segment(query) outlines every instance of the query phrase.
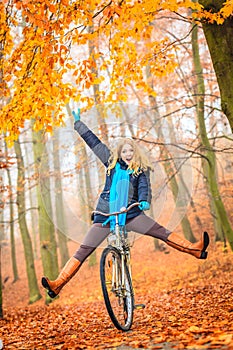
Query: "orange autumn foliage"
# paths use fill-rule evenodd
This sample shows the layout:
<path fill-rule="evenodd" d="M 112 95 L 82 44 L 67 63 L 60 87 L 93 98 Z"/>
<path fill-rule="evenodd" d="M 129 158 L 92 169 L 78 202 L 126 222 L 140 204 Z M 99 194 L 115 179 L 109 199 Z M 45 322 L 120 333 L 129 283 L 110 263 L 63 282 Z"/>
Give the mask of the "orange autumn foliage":
<path fill-rule="evenodd" d="M 186 14 L 185 10 L 192 9 L 194 18 L 198 20 L 203 19 L 220 24 L 232 13 L 233 9 L 232 1 L 227 0 L 219 12 L 215 13 L 204 11 L 200 3 L 189 0 L 150 1 L 146 0 L 134 1 L 107 1 L 102 0 L 76 1 L 61 0 L 57 1 L 41 0 L 37 1 L 3 0 L 0 4 L 0 40 L 1 44 L 0 67 L 1 104 L 1 132 L 6 133 L 7 142 L 12 143 L 17 137 L 27 120 L 34 120 L 34 130 L 42 129 L 51 132 L 54 126 L 63 125 L 66 114 L 64 108 L 71 99 L 81 104 L 83 108 L 87 109 L 92 107 L 94 103 L 113 103 L 119 100 L 125 101 L 128 97 L 127 90 L 131 84 L 148 95 L 154 93 L 146 81 L 144 70 L 150 64 L 152 75 L 160 77 L 168 74 L 174 70 L 175 65 L 173 53 L 173 46 L 167 38 L 156 38 L 156 28 L 150 25 L 163 12 L 166 17 L 173 11 Z M 92 87 L 99 85 L 98 95 L 94 97 Z M 87 46 L 90 42 L 94 49 L 89 51 Z"/>

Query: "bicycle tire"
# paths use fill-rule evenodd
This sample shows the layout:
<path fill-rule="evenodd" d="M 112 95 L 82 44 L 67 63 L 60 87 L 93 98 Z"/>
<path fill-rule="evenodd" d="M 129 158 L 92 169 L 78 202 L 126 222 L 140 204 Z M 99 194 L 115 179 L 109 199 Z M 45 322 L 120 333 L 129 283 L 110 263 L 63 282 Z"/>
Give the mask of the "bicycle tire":
<path fill-rule="evenodd" d="M 121 260 L 121 256 L 118 250 L 112 246 L 108 246 L 102 253 L 100 263 L 100 273 L 102 290 L 106 307 L 111 320 L 117 329 L 124 331 L 127 331 L 131 328 L 133 320 L 134 304 L 134 298 L 131 277 L 127 266 L 125 262 L 124 263 L 125 287 L 121 285 L 122 267 Z M 117 263 L 117 268 L 119 272 L 118 277 L 120 280 L 118 287 L 115 283 L 113 286 L 113 271 L 117 272 L 115 269 L 116 265 Z"/>

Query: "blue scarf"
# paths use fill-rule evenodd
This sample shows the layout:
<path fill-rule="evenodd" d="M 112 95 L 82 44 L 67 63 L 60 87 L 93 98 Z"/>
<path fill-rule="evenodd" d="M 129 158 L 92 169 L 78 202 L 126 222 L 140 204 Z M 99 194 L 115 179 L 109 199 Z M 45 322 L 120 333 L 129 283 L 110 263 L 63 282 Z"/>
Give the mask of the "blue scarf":
<path fill-rule="evenodd" d="M 125 170 L 121 169 L 120 164 L 116 162 L 115 171 L 110 190 L 110 197 L 109 206 L 110 212 L 114 212 L 119 211 L 123 207 L 127 207 L 128 203 L 129 185 L 129 175 L 132 171 Z M 113 230 L 115 226 L 115 216 L 111 216 L 102 224 L 105 225 L 110 221 L 110 230 Z M 121 226 L 125 225 L 126 219 L 126 213 L 123 213 L 118 216 L 119 220 L 119 225 Z"/>

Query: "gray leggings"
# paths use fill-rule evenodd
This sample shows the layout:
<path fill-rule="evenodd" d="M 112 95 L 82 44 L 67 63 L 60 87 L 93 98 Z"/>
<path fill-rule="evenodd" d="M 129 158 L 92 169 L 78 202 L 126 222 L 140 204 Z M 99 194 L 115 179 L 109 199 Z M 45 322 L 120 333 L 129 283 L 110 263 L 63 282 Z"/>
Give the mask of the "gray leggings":
<path fill-rule="evenodd" d="M 149 236 L 160 239 L 166 242 L 169 235 L 172 232 L 168 230 L 149 217 L 144 214 L 141 214 L 133 219 L 127 220 L 126 225 L 126 230 L 135 232 Z M 109 233 L 109 225 L 103 227 L 101 223 L 94 223 L 91 227 L 85 237 L 83 242 L 78 249 L 74 255 L 82 264 L 92 252 L 106 239 Z"/>

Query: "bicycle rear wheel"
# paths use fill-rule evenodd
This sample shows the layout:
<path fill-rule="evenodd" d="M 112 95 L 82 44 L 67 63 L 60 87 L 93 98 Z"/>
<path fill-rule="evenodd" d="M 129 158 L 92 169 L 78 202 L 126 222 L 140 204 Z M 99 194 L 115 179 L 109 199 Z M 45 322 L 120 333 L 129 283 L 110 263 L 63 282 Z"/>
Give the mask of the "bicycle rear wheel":
<path fill-rule="evenodd" d="M 121 256 L 117 249 L 113 247 L 109 246 L 105 248 L 102 254 L 100 264 L 100 270 L 101 284 L 106 307 L 109 315 L 112 321 L 116 328 L 125 331 L 129 330 L 131 326 L 133 321 L 134 301 L 133 291 L 131 279 L 128 268 L 125 262 L 122 270 Z M 124 285 L 122 283 L 122 272 L 124 275 L 123 277 Z"/>

